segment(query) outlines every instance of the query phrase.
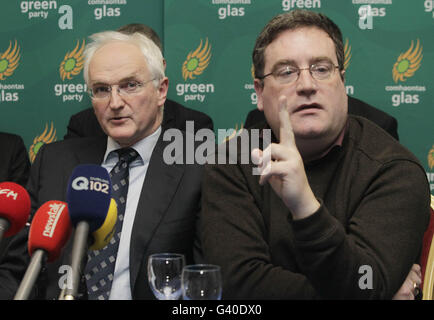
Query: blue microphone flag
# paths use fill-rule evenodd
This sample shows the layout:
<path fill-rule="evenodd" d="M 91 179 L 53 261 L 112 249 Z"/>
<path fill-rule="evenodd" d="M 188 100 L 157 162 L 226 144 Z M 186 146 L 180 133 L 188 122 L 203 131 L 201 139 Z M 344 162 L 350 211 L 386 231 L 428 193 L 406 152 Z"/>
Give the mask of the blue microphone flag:
<path fill-rule="evenodd" d="M 85 221 L 89 223 L 89 231 L 93 232 L 99 228 L 104 223 L 110 205 L 112 188 L 110 176 L 106 169 L 98 165 L 88 164 L 76 166 L 71 175 L 68 183 L 67 198 L 68 208 L 72 224 L 75 226 L 79 221 Z"/>

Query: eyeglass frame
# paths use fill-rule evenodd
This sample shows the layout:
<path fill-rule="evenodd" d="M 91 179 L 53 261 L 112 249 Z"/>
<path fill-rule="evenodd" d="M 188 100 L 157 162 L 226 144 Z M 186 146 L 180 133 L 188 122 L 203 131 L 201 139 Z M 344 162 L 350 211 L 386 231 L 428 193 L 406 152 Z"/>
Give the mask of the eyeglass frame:
<path fill-rule="evenodd" d="M 143 87 L 148 83 L 157 79 L 158 78 L 154 78 L 143 82 L 132 79 L 127 79 L 122 81 L 116 84 L 106 84 L 107 88 L 111 88 L 107 91 L 107 96 L 103 97 L 95 97 L 93 94 L 93 90 L 92 88 L 88 88 L 87 92 L 91 99 L 99 100 L 103 100 L 106 99 L 111 96 L 111 93 L 113 89 L 113 86 L 117 86 L 116 90 L 119 95 L 123 97 L 133 96 L 136 94 L 140 93 Z M 125 83 L 132 82 L 136 82 L 139 90 L 131 93 L 122 92 L 119 86 L 123 81 L 127 82 Z"/>
<path fill-rule="evenodd" d="M 340 69 L 340 66 L 330 62 L 330 64 L 333 68 L 331 70 L 329 75 L 326 78 L 320 79 L 315 78 L 312 73 L 312 68 L 324 62 L 319 62 L 317 63 L 311 64 L 309 67 L 305 68 L 301 68 L 294 66 L 294 69 L 296 69 L 297 76 L 298 77 L 293 80 L 289 82 L 284 82 L 281 84 L 288 84 L 296 82 L 299 78 L 302 70 L 309 70 L 309 73 L 313 79 L 321 81 L 324 80 L 329 79 L 332 75 L 335 69 L 338 68 Z M 276 78 L 275 74 L 277 70 L 275 70 L 265 75 L 256 78 L 262 81 L 267 77 L 271 75 L 272 75 Z M 288 69 L 292 66 L 286 64 L 286 69 Z"/>

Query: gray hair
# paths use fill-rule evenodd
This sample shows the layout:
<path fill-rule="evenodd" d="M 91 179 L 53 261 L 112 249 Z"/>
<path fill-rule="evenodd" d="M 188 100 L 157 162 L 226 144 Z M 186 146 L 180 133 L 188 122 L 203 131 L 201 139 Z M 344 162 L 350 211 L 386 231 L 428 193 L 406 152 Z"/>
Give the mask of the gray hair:
<path fill-rule="evenodd" d="M 154 79 L 153 83 L 155 87 L 158 87 L 160 80 L 165 77 L 163 58 L 161 51 L 155 43 L 146 36 L 140 33 L 127 34 L 116 31 L 105 31 L 93 34 L 89 37 L 92 41 L 87 44 L 84 51 L 84 65 L 83 74 L 86 85 L 89 85 L 89 67 L 91 59 L 97 50 L 107 44 L 113 42 L 124 42 L 134 44 L 139 48 L 143 55 L 147 64 L 147 66 Z"/>

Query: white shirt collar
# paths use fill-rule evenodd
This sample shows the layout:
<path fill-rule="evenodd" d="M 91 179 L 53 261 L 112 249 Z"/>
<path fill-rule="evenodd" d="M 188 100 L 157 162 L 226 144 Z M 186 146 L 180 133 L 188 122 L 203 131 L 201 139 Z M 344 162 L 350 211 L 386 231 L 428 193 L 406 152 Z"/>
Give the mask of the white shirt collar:
<path fill-rule="evenodd" d="M 137 151 L 140 157 L 131 163 L 131 165 L 142 165 L 145 163 L 149 162 L 153 150 L 156 144 L 161 133 L 161 126 L 159 126 L 157 130 L 150 135 L 144 138 L 130 147 Z M 109 136 L 107 138 L 107 146 L 106 151 L 104 157 L 103 164 L 110 165 L 114 165 L 118 160 L 118 154 L 112 151 L 122 148 L 114 139 Z"/>

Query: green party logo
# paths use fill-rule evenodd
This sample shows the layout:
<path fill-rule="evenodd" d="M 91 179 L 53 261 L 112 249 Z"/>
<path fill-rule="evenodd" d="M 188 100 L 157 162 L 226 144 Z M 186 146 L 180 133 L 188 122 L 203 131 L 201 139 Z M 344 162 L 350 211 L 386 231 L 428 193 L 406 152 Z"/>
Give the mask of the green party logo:
<path fill-rule="evenodd" d="M 53 122 L 51 122 L 51 126 L 49 132 L 48 129 L 48 124 L 46 123 L 45 129 L 42 134 L 39 135 L 34 138 L 33 143 L 30 147 L 29 152 L 29 158 L 32 163 L 35 159 L 37 154 L 41 147 L 45 144 L 51 143 L 57 140 L 56 135 L 56 130 L 53 125 Z"/>
<path fill-rule="evenodd" d="M 415 72 L 420 68 L 423 57 L 421 44 L 418 38 L 416 43 L 412 40 L 410 46 L 406 52 L 400 54 L 393 66 L 392 71 L 392 78 L 396 85 L 386 85 L 385 90 L 389 92 L 395 92 L 391 97 L 392 106 L 397 107 L 403 105 L 412 105 L 419 104 L 421 97 L 426 90 L 426 86 L 422 84 L 420 85 L 408 85 L 398 84 L 398 82 L 404 82 L 409 78 L 414 76 Z"/>
<path fill-rule="evenodd" d="M 63 60 L 60 65 L 59 70 L 60 76 L 63 81 L 67 78 L 67 79 L 71 80 L 73 76 L 75 76 L 79 74 L 83 68 L 84 64 L 84 60 L 83 53 L 85 45 L 85 40 L 82 41 L 81 48 L 79 40 L 77 40 L 77 44 L 71 52 L 67 52 Z"/>
<path fill-rule="evenodd" d="M 423 57 L 422 52 L 422 46 L 420 46 L 419 38 L 417 40 L 415 48 L 413 40 L 411 41 L 411 45 L 409 49 L 405 53 L 401 53 L 397 59 L 392 69 L 393 79 L 396 84 L 399 81 L 403 82 L 408 78 L 413 76 L 415 72 L 419 69 Z"/>
<path fill-rule="evenodd" d="M 8 77 L 11 76 L 19 64 L 18 63 L 20 59 L 20 48 L 18 45 L 16 39 L 13 48 L 11 40 L 8 48 L 5 52 L 1 53 L 0 54 L 0 80 L 5 80 L 7 76 Z"/>
<path fill-rule="evenodd" d="M 207 38 L 204 47 L 202 38 L 199 45 L 195 50 L 190 52 L 187 57 L 182 66 L 182 73 L 184 80 L 191 79 L 195 79 L 195 76 L 202 74 L 209 64 L 211 57 L 211 46 L 210 46 Z"/>
<path fill-rule="evenodd" d="M 188 79 L 195 79 L 197 75 L 201 75 L 208 66 L 212 55 L 211 52 L 211 47 L 207 37 L 204 45 L 202 38 L 198 47 L 193 51 L 189 52 L 185 60 L 182 65 L 182 75 L 185 82 Z M 175 88 L 178 96 L 183 96 L 184 102 L 193 101 L 204 102 L 208 94 L 213 94 L 215 89 L 213 83 L 178 83 Z"/>
<path fill-rule="evenodd" d="M 84 66 L 84 58 L 83 54 L 85 47 L 85 40 L 83 39 L 80 46 L 80 40 L 77 40 L 77 43 L 73 50 L 65 54 L 64 58 L 60 64 L 59 69 L 60 78 L 65 82 L 61 83 L 54 84 L 54 92 L 56 96 L 61 97 L 63 102 L 82 102 L 87 89 L 86 84 L 82 83 L 68 83 L 66 79 L 70 80 L 81 72 Z"/>

